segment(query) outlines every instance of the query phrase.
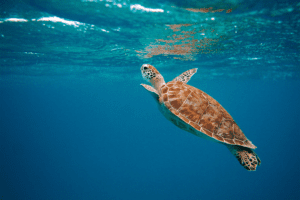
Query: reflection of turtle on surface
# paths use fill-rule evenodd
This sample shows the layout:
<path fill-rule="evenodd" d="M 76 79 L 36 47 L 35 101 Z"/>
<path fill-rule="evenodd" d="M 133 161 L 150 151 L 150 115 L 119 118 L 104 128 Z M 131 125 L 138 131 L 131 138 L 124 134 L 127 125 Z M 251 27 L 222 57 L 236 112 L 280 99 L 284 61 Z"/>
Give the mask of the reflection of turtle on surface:
<path fill-rule="evenodd" d="M 247 138 L 227 111 L 214 99 L 202 91 L 187 84 L 191 77 L 196 73 L 197 69 L 192 69 L 185 72 L 168 83 L 165 83 L 164 79 L 157 69 L 148 64 L 144 64 L 141 68 L 142 76 L 154 86 L 152 88 L 150 85 L 140 84 L 149 91 L 159 104 L 159 109 L 167 119 L 180 128 L 193 134 L 200 137 L 217 142 L 223 143 L 238 160 L 243 167 L 250 171 L 255 171 L 257 166 L 262 163 L 256 153 L 252 150 L 256 148 Z"/>

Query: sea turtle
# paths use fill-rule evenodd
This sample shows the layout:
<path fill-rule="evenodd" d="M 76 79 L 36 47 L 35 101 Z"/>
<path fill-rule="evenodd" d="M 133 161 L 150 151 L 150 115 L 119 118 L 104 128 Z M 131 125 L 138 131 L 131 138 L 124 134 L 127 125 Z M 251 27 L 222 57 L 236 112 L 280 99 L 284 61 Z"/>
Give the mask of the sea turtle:
<path fill-rule="evenodd" d="M 257 166 L 261 164 L 261 161 L 253 149 L 258 148 L 249 140 L 248 140 L 231 116 L 216 100 L 204 92 L 194 87 L 187 84 L 190 79 L 197 71 L 197 69 L 190 69 L 166 84 L 163 77 L 156 68 L 149 64 L 144 64 L 141 68 L 143 78 L 150 82 L 152 86 L 143 84 L 140 84 L 154 97 L 158 104 L 159 109 L 166 118 L 180 128 L 193 134 L 200 137 L 220 143 L 224 144 L 229 150 L 238 160 L 243 167 L 250 171 L 255 171 Z"/>

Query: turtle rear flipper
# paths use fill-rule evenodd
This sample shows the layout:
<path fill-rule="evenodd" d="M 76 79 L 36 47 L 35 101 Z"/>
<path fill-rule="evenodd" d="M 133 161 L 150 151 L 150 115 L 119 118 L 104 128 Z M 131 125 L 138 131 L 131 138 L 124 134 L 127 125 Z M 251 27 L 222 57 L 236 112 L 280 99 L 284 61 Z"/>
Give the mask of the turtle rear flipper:
<path fill-rule="evenodd" d="M 254 151 L 254 150 L 251 149 L 246 147 L 234 145 L 226 145 L 227 147 L 230 151 L 238 160 L 243 167 L 249 171 L 256 171 L 256 167 L 260 165 L 261 164 L 261 160 L 260 159 Z"/>

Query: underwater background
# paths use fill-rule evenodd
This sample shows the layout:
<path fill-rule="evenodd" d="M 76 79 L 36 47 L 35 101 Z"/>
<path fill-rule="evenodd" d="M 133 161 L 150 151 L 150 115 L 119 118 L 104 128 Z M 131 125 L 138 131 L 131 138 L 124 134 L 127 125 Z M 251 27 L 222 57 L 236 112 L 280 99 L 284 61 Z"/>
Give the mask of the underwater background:
<path fill-rule="evenodd" d="M 209 200 L 222 199 L 236 200 L 271 199 L 299 199 L 300 195 L 300 134 L 299 130 L 300 116 L 300 1 L 238 0 L 185 1 L 167 0 L 148 1 L 144 0 L 21 0 L 1 1 L 0 10 L 0 183 L 0 196 L 2 200 L 33 199 L 181 199 Z M 247 172 L 225 146 L 199 138 L 178 128 L 164 118 L 152 97 L 140 84 L 145 83 L 140 72 L 140 66 L 145 63 L 153 64 L 168 82 L 188 69 L 199 68 L 197 72 L 188 83 L 213 96 L 232 116 L 248 138 L 258 147 L 256 151 L 262 162 L 255 172 Z"/>

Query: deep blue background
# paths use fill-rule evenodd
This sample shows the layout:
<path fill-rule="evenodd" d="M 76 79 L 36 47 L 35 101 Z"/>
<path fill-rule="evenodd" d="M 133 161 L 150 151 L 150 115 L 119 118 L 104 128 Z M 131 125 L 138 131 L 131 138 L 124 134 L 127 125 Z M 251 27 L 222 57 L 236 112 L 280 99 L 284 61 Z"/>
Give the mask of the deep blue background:
<path fill-rule="evenodd" d="M 0 111 L 1 121 L 0 125 L 1 135 L 1 191 L 2 199 L 299 199 L 299 133 L 298 125 L 300 117 L 299 94 L 300 81 L 264 81 L 254 80 L 232 81 L 225 80 L 213 81 L 201 81 L 195 77 L 190 84 L 202 89 L 215 98 L 230 112 L 250 140 L 258 146 L 257 153 L 263 162 L 256 172 L 248 172 L 243 168 L 224 146 L 198 138 L 177 128 L 165 119 L 159 112 L 152 97 L 138 84 L 142 81 L 113 82 L 55 77 L 50 79 L 32 78 L 22 85 L 11 83 L 7 85 L 1 85 Z"/>

